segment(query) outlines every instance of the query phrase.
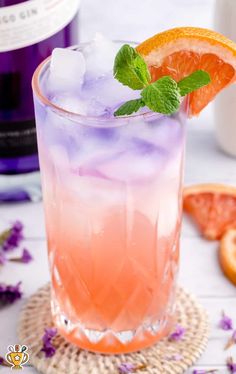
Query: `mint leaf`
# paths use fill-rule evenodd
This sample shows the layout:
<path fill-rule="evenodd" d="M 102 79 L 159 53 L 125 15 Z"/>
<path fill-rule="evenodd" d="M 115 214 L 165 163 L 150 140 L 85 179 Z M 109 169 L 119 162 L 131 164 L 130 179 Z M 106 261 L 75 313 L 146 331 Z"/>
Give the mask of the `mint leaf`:
<path fill-rule="evenodd" d="M 178 86 L 181 96 L 184 96 L 206 85 L 210 83 L 211 81 L 210 75 L 205 71 L 201 70 L 197 70 L 188 76 L 184 78 L 180 81 L 178 82 Z"/>
<path fill-rule="evenodd" d="M 115 78 L 124 85 L 128 86 L 135 90 L 140 90 L 146 86 L 150 82 L 151 78 L 146 64 L 142 57 L 138 54 L 136 50 L 127 44 L 124 44 L 118 52 L 115 59 L 113 71 Z"/>
<path fill-rule="evenodd" d="M 131 100 L 122 105 L 122 106 L 115 111 L 114 116 L 118 116 L 129 115 L 133 113 L 138 111 L 141 107 L 145 106 L 145 104 L 143 100 L 141 99 L 134 99 L 136 100 Z"/>
<path fill-rule="evenodd" d="M 148 85 L 149 84 L 151 80 L 151 76 L 146 63 L 142 57 L 135 51 L 137 54 L 137 55 L 133 62 L 134 66 L 134 69 L 137 75 L 144 84 L 144 86 Z"/>
<path fill-rule="evenodd" d="M 147 86 L 141 93 L 141 95 L 146 106 L 148 106 L 152 111 L 161 113 L 166 114 L 171 114 L 175 112 L 179 109 L 180 103 L 180 98 L 181 98 L 178 86 L 176 82 L 172 78 L 168 76 L 164 76 L 155 82 Z"/>

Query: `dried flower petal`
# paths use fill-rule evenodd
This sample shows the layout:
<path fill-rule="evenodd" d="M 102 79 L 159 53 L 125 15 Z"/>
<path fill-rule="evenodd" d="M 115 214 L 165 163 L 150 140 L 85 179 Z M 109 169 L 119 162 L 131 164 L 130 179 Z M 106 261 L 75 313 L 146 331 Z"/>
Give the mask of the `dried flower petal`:
<path fill-rule="evenodd" d="M 0 244 L 2 248 L 2 250 L 6 252 L 9 251 L 10 251 L 18 247 L 20 243 L 23 239 L 23 225 L 20 221 L 16 221 L 12 226 L 11 228 L 3 232 L 0 236 Z"/>
<path fill-rule="evenodd" d="M 23 249 L 22 257 L 21 258 L 22 262 L 27 264 L 28 263 L 32 261 L 33 259 L 32 255 L 31 254 L 27 249 Z"/>
<path fill-rule="evenodd" d="M 186 332 L 186 329 L 179 325 L 177 325 L 175 330 L 174 332 L 170 334 L 169 339 L 169 341 L 178 341 L 182 340 Z"/>
<path fill-rule="evenodd" d="M 31 254 L 27 249 L 23 249 L 23 251 L 21 257 L 13 258 L 10 259 L 11 262 L 18 262 L 22 263 L 27 264 L 33 260 L 33 258 Z"/>
<path fill-rule="evenodd" d="M 55 328 L 47 328 L 46 327 L 45 332 L 42 338 L 43 346 L 42 350 L 45 354 L 45 357 L 50 358 L 48 357 L 52 357 L 56 352 L 56 348 L 53 346 L 52 342 L 52 340 L 57 334 L 57 329 Z"/>
<path fill-rule="evenodd" d="M 4 366 L 8 367 L 12 366 L 1 356 L 0 357 L 0 366 Z"/>
<path fill-rule="evenodd" d="M 219 370 L 214 369 L 210 370 L 196 370 L 196 368 L 193 372 L 193 374 L 206 374 L 215 373 Z"/>
<path fill-rule="evenodd" d="M 52 357 L 54 356 L 56 352 L 56 348 L 52 345 L 51 345 L 47 344 L 49 345 L 43 347 L 41 351 L 45 353 L 45 357 L 48 358 Z"/>
<path fill-rule="evenodd" d="M 232 357 L 231 357 L 227 359 L 227 367 L 230 373 L 236 373 L 236 363 L 234 363 Z"/>
<path fill-rule="evenodd" d="M 219 328 L 221 328 L 221 329 L 226 331 L 234 329 L 233 328 L 233 323 L 232 319 L 223 312 L 222 313 L 222 317 L 220 321 L 219 322 Z"/>
<path fill-rule="evenodd" d="M 46 328 L 45 331 L 45 333 L 43 337 L 43 342 L 47 342 L 49 341 L 56 336 L 57 332 L 57 329 L 55 328 Z"/>
<path fill-rule="evenodd" d="M 230 347 L 236 344 L 236 329 L 232 334 L 232 335 L 228 341 L 225 347 L 225 350 L 229 349 Z"/>
<path fill-rule="evenodd" d="M 127 374 L 135 372 L 136 368 L 136 366 L 134 364 L 130 363 L 121 363 L 123 364 L 119 365 L 118 369 L 120 374 Z"/>
<path fill-rule="evenodd" d="M 12 285 L 8 285 L 1 283 L 0 284 L 0 304 L 2 304 L 2 305 L 14 303 L 16 300 L 21 298 L 22 294 L 21 290 L 20 289 L 21 281 L 14 286 Z"/>

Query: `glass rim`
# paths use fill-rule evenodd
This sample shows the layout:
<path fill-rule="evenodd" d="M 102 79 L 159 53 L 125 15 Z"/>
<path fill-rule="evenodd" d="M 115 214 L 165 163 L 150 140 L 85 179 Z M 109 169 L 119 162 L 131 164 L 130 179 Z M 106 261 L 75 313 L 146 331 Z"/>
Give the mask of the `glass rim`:
<path fill-rule="evenodd" d="M 156 118 L 165 116 L 164 114 L 151 111 L 136 114 L 117 117 L 108 117 L 106 118 L 97 116 L 85 115 L 69 111 L 57 105 L 50 100 L 46 96 L 42 91 L 42 89 L 40 86 L 40 80 L 41 74 L 48 68 L 51 58 L 51 54 L 37 67 L 33 75 L 32 80 L 32 88 L 34 93 L 41 103 L 50 108 L 58 114 L 68 117 L 72 120 L 76 122 L 86 121 L 97 122 L 97 125 L 106 123 L 109 121 L 115 121 L 113 126 L 117 126 L 119 122 L 124 122 L 145 118 L 158 117 Z M 79 43 L 79 44 L 67 48 L 69 49 L 74 49 L 82 47 L 90 44 L 94 41 L 91 41 Z M 132 41 L 116 40 L 112 40 L 113 43 L 126 43 L 133 44 L 137 45 L 139 43 Z"/>

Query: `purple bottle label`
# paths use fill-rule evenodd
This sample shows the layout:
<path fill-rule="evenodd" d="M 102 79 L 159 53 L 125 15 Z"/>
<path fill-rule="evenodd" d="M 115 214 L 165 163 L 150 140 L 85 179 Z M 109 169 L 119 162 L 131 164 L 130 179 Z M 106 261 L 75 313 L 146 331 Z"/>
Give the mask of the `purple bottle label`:
<path fill-rule="evenodd" d="M 80 0 L 32 0 L 30 1 L 25 1 L 19 4 L 4 7 L 0 9 L 0 31 L 1 35 L 0 42 L 0 52 L 6 52 L 26 47 L 47 39 L 61 30 L 70 23 L 78 11 L 80 4 Z"/>

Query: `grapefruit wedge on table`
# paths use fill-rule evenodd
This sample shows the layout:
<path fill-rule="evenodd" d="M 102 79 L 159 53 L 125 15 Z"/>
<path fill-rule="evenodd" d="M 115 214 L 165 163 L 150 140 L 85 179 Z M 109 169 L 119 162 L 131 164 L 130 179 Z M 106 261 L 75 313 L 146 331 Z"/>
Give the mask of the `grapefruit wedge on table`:
<path fill-rule="evenodd" d="M 236 61 L 236 44 L 231 41 L 222 35 L 210 30 L 200 28 L 186 27 L 182 27 L 165 31 L 154 36 L 144 42 L 137 47 L 137 51 L 143 56 L 149 68 L 153 82 L 163 76 L 168 75 L 177 81 L 179 81 L 199 69 L 204 70 L 210 74 L 211 80 L 210 84 L 197 90 L 190 94 L 189 111 L 189 116 L 193 116 L 199 114 L 204 107 L 225 87 L 235 81 Z"/>
<path fill-rule="evenodd" d="M 236 188 L 234 187 L 216 184 L 206 184 L 204 185 L 196 185 L 185 188 L 183 198 L 183 204 L 185 212 L 187 212 L 197 224 L 204 237 L 210 240 L 215 240 L 220 239 L 219 258 L 220 265 L 226 277 L 236 286 Z"/>
<path fill-rule="evenodd" d="M 221 240 L 219 254 L 219 259 L 221 267 L 224 273 L 229 280 L 235 285 L 236 285 L 236 229 L 229 229 L 223 236 Z"/>
<path fill-rule="evenodd" d="M 183 204 L 185 212 L 187 212 L 197 224 L 204 237 L 210 240 L 215 240 L 220 239 L 225 232 L 229 229 L 234 228 L 236 229 L 236 188 L 228 186 L 216 184 L 207 184 L 203 185 L 199 185 L 187 187 L 185 188 L 183 198 Z"/>

